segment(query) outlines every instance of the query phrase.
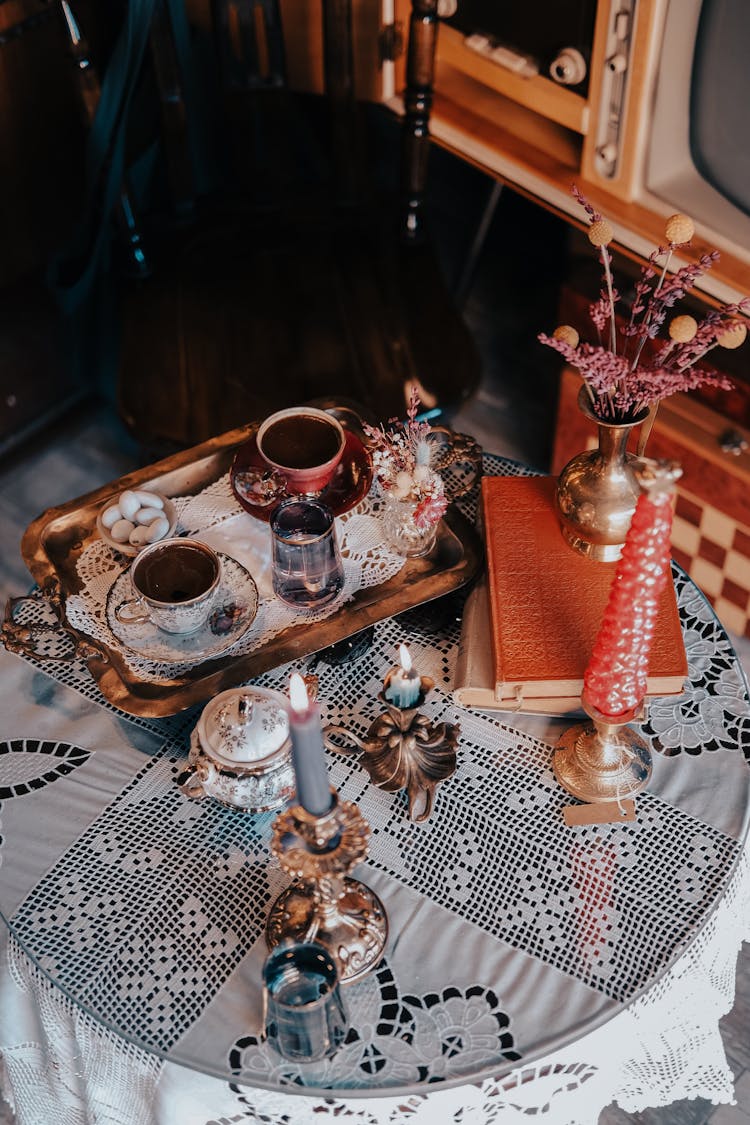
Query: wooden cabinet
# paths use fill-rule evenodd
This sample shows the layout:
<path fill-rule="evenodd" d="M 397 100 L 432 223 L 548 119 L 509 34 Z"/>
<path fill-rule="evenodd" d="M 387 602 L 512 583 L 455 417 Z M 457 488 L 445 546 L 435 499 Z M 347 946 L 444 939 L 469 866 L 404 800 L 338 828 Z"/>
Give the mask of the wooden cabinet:
<path fill-rule="evenodd" d="M 670 200 L 669 192 L 658 198 L 646 187 L 644 168 L 651 135 L 654 102 L 662 61 L 662 46 L 668 37 L 668 0 L 597 0 L 587 94 L 558 84 L 542 73 L 525 78 L 479 55 L 467 46 L 465 37 L 452 26 L 442 26 L 438 37 L 435 94 L 430 130 L 437 143 L 550 210 L 580 226 L 583 216 L 569 189 L 574 181 L 614 226 L 617 245 L 636 258 L 644 258 L 663 238 L 665 216 L 685 208 Z M 735 299 L 750 292 L 750 250 L 731 235 L 721 240 L 714 216 L 707 214 L 691 248 L 697 255 L 722 245 L 722 260 L 701 285 L 716 300 Z M 618 122 L 618 155 L 615 173 L 604 176 L 599 166 L 603 148 L 602 126 L 613 118 L 612 83 L 617 81 L 611 57 L 613 29 L 624 16 L 629 22 L 629 65 L 616 115 Z M 397 20 L 407 20 L 411 0 L 394 0 Z M 540 21 L 551 0 L 537 0 Z M 398 110 L 400 86 L 397 77 L 392 107 Z M 674 9 L 680 11 L 686 0 L 673 0 Z M 502 13 L 498 10 L 497 27 L 502 28 Z"/>

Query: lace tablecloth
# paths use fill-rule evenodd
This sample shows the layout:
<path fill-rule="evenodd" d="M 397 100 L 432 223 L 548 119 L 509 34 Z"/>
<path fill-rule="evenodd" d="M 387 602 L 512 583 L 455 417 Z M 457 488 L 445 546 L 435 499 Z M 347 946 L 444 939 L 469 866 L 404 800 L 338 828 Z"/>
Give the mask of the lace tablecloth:
<path fill-rule="evenodd" d="M 330 755 L 331 778 L 345 799 L 356 800 L 373 828 L 370 855 L 360 874 L 386 902 L 392 935 L 379 970 L 346 991 L 353 1033 L 329 1063 L 299 1067 L 283 1062 L 263 1041 L 259 984 L 267 907 L 286 882 L 267 852 L 272 814 L 256 817 L 185 799 L 174 785 L 198 711 L 164 720 L 131 719 L 104 702 L 82 666 L 56 670 L 54 679 L 34 665 L 0 652 L 4 741 L 0 743 L 0 907 L 10 924 L 3 937 L 0 1014 L 4 1077 L 21 1125 L 96 1121 L 109 1125 L 206 1125 L 217 1121 L 311 1122 L 334 1116 L 366 1122 L 429 1122 L 590 1121 L 613 1099 L 630 1112 L 690 1095 L 729 1102 L 732 1088 L 717 1021 L 732 1006 L 735 954 L 748 929 L 750 874 L 745 850 L 749 803 L 750 709 L 745 681 L 726 636 L 695 586 L 678 574 L 678 594 L 690 669 L 690 688 L 683 698 L 654 701 L 645 730 L 655 750 L 654 776 L 631 824 L 569 829 L 560 816 L 567 799 L 551 777 L 549 742 L 562 725 L 526 719 L 522 732 L 496 716 L 458 711 L 449 697 L 458 637 L 457 615 L 423 609 L 377 625 L 371 651 L 351 665 L 317 664 L 324 717 L 362 735 L 381 708 L 376 697 L 400 640 L 407 640 L 416 666 L 438 684 L 425 707 L 432 717 L 460 723 L 459 769 L 440 789 L 431 822 L 416 826 L 407 819 L 405 796 L 374 789 L 351 756 Z M 259 678 L 266 686 L 285 687 L 289 667 Z M 513 468 L 488 458 L 488 472 Z"/>

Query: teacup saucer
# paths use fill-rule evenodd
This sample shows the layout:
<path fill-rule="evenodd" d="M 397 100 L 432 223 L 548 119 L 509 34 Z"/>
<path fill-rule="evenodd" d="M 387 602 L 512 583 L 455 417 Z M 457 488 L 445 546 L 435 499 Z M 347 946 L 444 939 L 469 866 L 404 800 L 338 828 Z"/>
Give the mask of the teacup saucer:
<path fill-rule="evenodd" d="M 117 621 L 114 610 L 119 604 L 133 596 L 129 569 L 122 572 L 114 582 L 107 597 L 106 610 L 107 622 L 114 636 L 127 648 L 141 657 L 159 663 L 183 663 L 198 659 L 213 659 L 234 645 L 252 624 L 258 609 L 258 591 L 252 576 L 237 560 L 220 553 L 222 572 L 215 608 L 206 623 L 200 628 L 189 634 L 168 634 L 149 622 L 136 624 Z"/>
<path fill-rule="evenodd" d="M 235 496 L 244 510 L 259 519 L 267 522 L 274 507 L 287 496 L 283 483 L 262 459 L 258 451 L 255 434 L 237 450 L 230 472 L 231 485 Z M 341 460 L 330 482 L 317 497 L 337 515 L 342 515 L 361 501 L 368 492 L 372 481 L 372 464 L 370 455 L 357 435 L 349 430 L 345 430 L 346 442 Z"/>

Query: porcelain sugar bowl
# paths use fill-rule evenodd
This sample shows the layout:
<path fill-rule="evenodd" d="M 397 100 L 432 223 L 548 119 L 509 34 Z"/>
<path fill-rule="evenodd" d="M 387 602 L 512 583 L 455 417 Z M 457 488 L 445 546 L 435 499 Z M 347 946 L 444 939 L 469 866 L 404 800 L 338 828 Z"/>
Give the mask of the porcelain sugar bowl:
<path fill-rule="evenodd" d="M 292 766 L 287 701 L 281 693 L 272 690 L 248 686 L 222 692 L 207 704 L 192 734 L 187 768 L 176 780 L 184 795 L 197 799 L 209 796 L 230 807 L 252 812 L 261 812 L 278 808 L 287 802 L 295 793 L 295 780 Z"/>

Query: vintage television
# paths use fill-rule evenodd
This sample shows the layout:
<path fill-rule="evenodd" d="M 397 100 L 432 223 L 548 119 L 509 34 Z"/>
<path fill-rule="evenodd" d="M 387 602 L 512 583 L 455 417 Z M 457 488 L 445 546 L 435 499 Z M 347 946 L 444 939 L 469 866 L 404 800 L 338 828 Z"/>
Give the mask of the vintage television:
<path fill-rule="evenodd" d="M 746 143 L 746 108 L 750 101 L 750 0 L 458 0 L 442 8 L 450 13 L 440 29 L 435 103 L 431 124 L 432 135 L 441 143 L 560 213 L 580 218 L 568 189 L 575 180 L 613 222 L 619 244 L 642 256 L 662 239 L 664 217 L 680 209 L 696 220 L 695 250 L 716 246 L 723 259 L 705 282 L 705 291 L 722 300 L 750 292 L 750 147 Z M 409 4 L 397 5 L 397 13 L 408 19 Z"/>

